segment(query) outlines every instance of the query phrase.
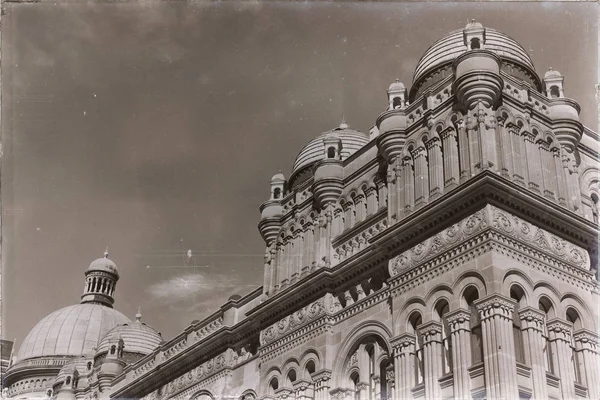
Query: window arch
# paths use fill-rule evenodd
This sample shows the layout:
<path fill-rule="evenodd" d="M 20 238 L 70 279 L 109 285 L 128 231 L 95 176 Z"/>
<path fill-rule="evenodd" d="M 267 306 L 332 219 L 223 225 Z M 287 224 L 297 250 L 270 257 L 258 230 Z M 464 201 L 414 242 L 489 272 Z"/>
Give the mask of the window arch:
<path fill-rule="evenodd" d="M 401 101 L 400 97 L 394 97 L 393 100 L 393 109 L 397 109 L 401 108 Z"/>
<path fill-rule="evenodd" d="M 469 324 L 470 324 L 472 364 L 483 362 L 483 347 L 481 321 L 479 314 L 474 302 L 479 299 L 479 292 L 476 286 L 470 285 L 463 291 L 463 298 L 470 312 L 470 317 Z"/>
<path fill-rule="evenodd" d="M 329 147 L 327 150 L 327 158 L 332 159 L 334 159 L 336 155 L 336 152 L 334 147 Z"/>
<path fill-rule="evenodd" d="M 272 377 L 270 381 L 269 380 L 268 393 L 270 396 L 274 396 L 279 387 L 279 382 L 277 378 L 278 377 Z"/>
<path fill-rule="evenodd" d="M 449 311 L 449 306 L 448 301 L 444 299 L 440 299 L 435 305 L 435 311 L 442 325 L 442 360 L 443 372 L 444 374 L 448 373 L 452 371 L 452 344 L 449 327 L 445 318 L 446 315 Z"/>
<path fill-rule="evenodd" d="M 480 49 L 481 47 L 480 43 L 480 39 L 478 38 L 472 38 L 470 42 L 470 46 L 471 50 Z"/>
<path fill-rule="evenodd" d="M 579 361 L 578 352 L 574 351 L 575 347 L 574 344 L 573 337 L 571 334 L 571 351 L 572 367 L 574 371 L 575 379 L 576 382 L 581 383 L 581 376 L 580 365 Z M 581 319 L 579 314 L 574 308 L 570 307 L 566 309 L 566 317 L 567 321 L 571 322 L 573 326 L 573 332 L 583 328 Z"/>
<path fill-rule="evenodd" d="M 546 328 L 546 324 L 544 324 L 543 351 L 546 370 L 551 373 L 554 373 L 554 367 L 552 359 L 552 354 L 550 349 L 550 345 L 548 333 Z M 554 316 L 554 308 L 551 301 L 547 297 L 543 296 L 539 299 L 538 307 L 545 315 L 545 320 L 546 322 Z"/>
<path fill-rule="evenodd" d="M 274 191 L 274 199 L 279 199 L 281 196 L 281 188 L 275 188 Z"/>
<path fill-rule="evenodd" d="M 410 331 L 416 335 L 415 348 L 415 358 L 414 363 L 415 369 L 414 373 L 415 377 L 415 385 L 422 383 L 424 378 L 423 372 L 424 370 L 423 357 L 422 340 L 421 336 L 418 331 L 417 327 L 422 324 L 422 317 L 420 313 L 415 311 L 408 317 Z"/>
<path fill-rule="evenodd" d="M 550 97 L 553 98 L 559 98 L 560 96 L 560 91 L 558 87 L 559 86 L 554 85 L 550 87 Z"/>
<path fill-rule="evenodd" d="M 512 285 L 510 289 L 510 297 L 516 301 L 516 303 L 513 312 L 513 335 L 514 339 L 515 355 L 516 361 L 521 363 L 525 363 L 525 356 L 523 339 L 523 335 L 521 329 L 521 322 L 519 314 L 519 310 L 524 306 L 526 298 L 523 289 L 518 285 Z"/>
<path fill-rule="evenodd" d="M 292 368 L 292 369 L 289 370 L 287 374 L 287 385 L 288 387 L 292 387 L 297 378 L 296 370 Z"/>
<path fill-rule="evenodd" d="M 113 355 L 116 353 L 116 346 L 114 345 L 113 344 L 110 348 L 110 354 Z"/>

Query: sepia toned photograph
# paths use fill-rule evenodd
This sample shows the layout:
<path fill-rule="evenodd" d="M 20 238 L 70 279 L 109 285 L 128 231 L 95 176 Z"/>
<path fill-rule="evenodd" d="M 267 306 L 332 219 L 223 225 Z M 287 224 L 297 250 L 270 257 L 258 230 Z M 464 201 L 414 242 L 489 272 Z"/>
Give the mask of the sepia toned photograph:
<path fill-rule="evenodd" d="M 600 285 L 598 281 L 598 236 L 600 185 L 598 2 L 239 1 L 97 0 L 4 0 L 0 20 L 1 301 L 0 360 L 1 399 L 103 400 L 600 400 Z"/>

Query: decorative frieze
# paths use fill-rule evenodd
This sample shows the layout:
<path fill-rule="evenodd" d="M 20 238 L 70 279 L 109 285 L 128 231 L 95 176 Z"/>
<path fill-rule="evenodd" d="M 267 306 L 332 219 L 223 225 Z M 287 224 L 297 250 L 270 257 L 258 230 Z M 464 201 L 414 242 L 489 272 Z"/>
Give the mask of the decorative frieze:
<path fill-rule="evenodd" d="M 195 331 L 194 336 L 194 341 L 198 341 L 208 336 L 223 326 L 223 320 L 221 316 Z"/>

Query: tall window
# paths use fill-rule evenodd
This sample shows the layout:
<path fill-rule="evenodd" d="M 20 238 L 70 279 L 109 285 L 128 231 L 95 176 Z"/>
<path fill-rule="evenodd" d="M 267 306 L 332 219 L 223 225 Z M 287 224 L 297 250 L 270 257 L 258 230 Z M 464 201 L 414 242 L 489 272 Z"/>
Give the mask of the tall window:
<path fill-rule="evenodd" d="M 571 352 L 572 356 L 571 358 L 576 382 L 581 383 L 581 373 L 580 369 L 578 353 L 574 351 L 575 347 L 574 344 L 573 337 L 571 334 Z M 582 328 L 582 322 L 578 313 L 574 308 L 568 308 L 566 312 L 566 319 L 573 324 L 573 332 L 578 330 Z"/>
<path fill-rule="evenodd" d="M 335 158 L 335 148 L 333 147 L 329 147 L 327 151 L 327 156 L 330 160 L 331 159 Z"/>
<path fill-rule="evenodd" d="M 546 371 L 554 374 L 554 367 L 552 358 L 552 354 L 549 340 L 546 324 L 544 324 L 544 345 L 543 349 Z M 547 321 L 553 317 L 554 317 L 554 312 L 552 304 L 550 300 L 545 297 L 541 297 L 539 301 L 539 308 L 545 315 L 545 320 Z"/>
<path fill-rule="evenodd" d="M 393 109 L 399 109 L 401 106 L 401 99 L 398 97 L 394 97 L 393 102 Z"/>
<path fill-rule="evenodd" d="M 471 38 L 470 44 L 471 50 L 480 49 L 480 39 L 478 38 L 473 38 L 472 40 Z"/>
<path fill-rule="evenodd" d="M 477 288 L 473 286 L 470 286 L 465 289 L 463 297 L 470 311 L 470 324 L 471 342 L 472 364 L 476 364 L 483 361 L 483 346 L 482 337 L 481 322 L 478 311 L 474 304 L 475 300 L 479 299 L 479 294 Z"/>
<path fill-rule="evenodd" d="M 444 374 L 448 373 L 452 371 L 452 345 L 451 338 L 449 332 L 449 327 L 445 319 L 445 315 L 449 312 L 449 303 L 445 300 L 440 300 L 436 305 L 435 309 L 442 324 L 442 360 L 443 372 Z"/>
<path fill-rule="evenodd" d="M 306 363 L 305 368 L 305 373 L 306 379 L 312 382 L 311 375 L 316 371 L 316 368 L 314 360 L 310 360 Z M 315 398 L 315 392 L 314 383 L 311 383 L 307 389 L 306 390 L 306 397 L 311 400 Z"/>
<path fill-rule="evenodd" d="M 550 97 L 552 98 L 556 98 L 560 97 L 560 92 L 557 86 L 552 86 L 550 89 Z"/>
<path fill-rule="evenodd" d="M 513 335 L 514 339 L 515 355 L 516 361 L 521 363 L 525 363 L 524 349 L 523 336 L 521 329 L 521 321 L 519 315 L 519 311 L 525 299 L 524 293 L 521 287 L 517 285 L 513 285 L 510 290 L 510 295 L 512 299 L 516 300 L 516 304 L 513 311 Z"/>
<path fill-rule="evenodd" d="M 424 375 L 423 376 L 424 367 L 423 358 L 422 339 L 417 329 L 418 326 L 422 324 L 422 319 L 421 314 L 417 312 L 413 312 L 409 317 L 409 323 L 412 328 L 413 332 L 416 336 L 415 355 L 414 365 L 415 367 L 415 385 L 423 383 Z"/>
<path fill-rule="evenodd" d="M 592 205 L 591 209 L 592 213 L 592 217 L 594 222 L 597 223 L 599 222 L 598 203 L 599 200 L 597 195 L 594 193 L 591 195 Z"/>

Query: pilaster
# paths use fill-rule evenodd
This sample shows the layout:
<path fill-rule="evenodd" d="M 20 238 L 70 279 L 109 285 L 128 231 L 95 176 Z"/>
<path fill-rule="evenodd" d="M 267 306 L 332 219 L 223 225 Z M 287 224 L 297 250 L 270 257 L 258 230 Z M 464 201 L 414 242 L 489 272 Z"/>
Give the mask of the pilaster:
<path fill-rule="evenodd" d="M 417 327 L 423 342 L 424 371 L 425 397 L 426 400 L 436 400 L 441 398 L 441 389 L 438 380 L 443 375 L 442 362 L 442 324 L 435 321 L 431 321 Z"/>
<path fill-rule="evenodd" d="M 575 373 L 573 359 L 573 352 L 571 347 L 572 339 L 572 325 L 570 322 L 557 318 L 548 321 L 547 326 L 548 333 L 554 357 L 554 363 L 556 366 L 556 371 L 561 381 L 560 385 L 563 398 L 568 399 L 575 398 Z"/>
<path fill-rule="evenodd" d="M 531 375 L 533 390 L 533 399 L 545 399 L 548 397 L 546 377 L 546 372 L 545 357 L 543 349 L 545 340 L 544 335 L 545 314 L 539 310 L 531 307 L 525 307 L 519 311 L 519 317 L 521 321 L 521 328 L 523 339 L 525 354 L 525 361 L 531 368 Z"/>
<path fill-rule="evenodd" d="M 516 303 L 513 299 L 497 294 L 492 294 L 474 303 L 480 315 L 482 327 L 482 337 L 484 345 L 484 364 L 486 392 L 488 400 L 503 399 L 518 399 L 518 390 L 514 340 L 512 332 L 512 318 L 514 307 Z"/>
<path fill-rule="evenodd" d="M 470 379 L 468 371 L 471 364 L 470 323 L 470 311 L 462 309 L 458 309 L 446 315 L 446 320 L 449 326 L 452 344 L 453 377 L 454 385 L 454 398 L 459 400 L 471 398 L 470 387 Z"/>
<path fill-rule="evenodd" d="M 587 387 L 590 399 L 596 399 L 600 398 L 600 380 L 598 368 L 600 363 L 600 357 L 599 336 L 593 332 L 585 329 L 582 329 L 575 332 L 573 336 L 576 351 L 578 354 L 578 359 L 581 365 L 582 381 Z"/>
<path fill-rule="evenodd" d="M 404 333 L 391 340 L 391 345 L 393 349 L 395 378 L 394 393 L 394 399 L 408 399 L 412 398 L 412 394 L 411 390 L 416 381 L 415 374 L 415 360 L 416 342 L 417 338 L 414 334 Z"/>

